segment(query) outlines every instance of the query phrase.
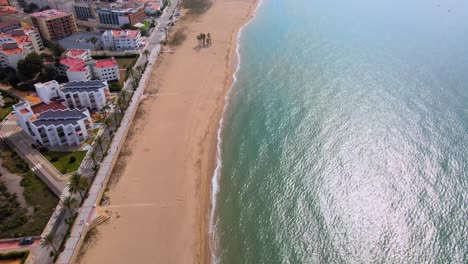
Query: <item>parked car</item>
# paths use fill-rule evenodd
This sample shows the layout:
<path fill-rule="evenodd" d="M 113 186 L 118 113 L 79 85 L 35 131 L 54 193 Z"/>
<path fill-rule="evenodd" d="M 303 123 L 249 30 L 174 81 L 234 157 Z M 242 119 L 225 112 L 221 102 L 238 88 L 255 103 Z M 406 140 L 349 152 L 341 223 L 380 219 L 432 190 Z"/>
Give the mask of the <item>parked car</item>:
<path fill-rule="evenodd" d="M 35 240 L 35 238 L 33 237 L 25 237 L 27 238 L 23 238 L 19 241 L 19 245 L 31 245 Z"/>

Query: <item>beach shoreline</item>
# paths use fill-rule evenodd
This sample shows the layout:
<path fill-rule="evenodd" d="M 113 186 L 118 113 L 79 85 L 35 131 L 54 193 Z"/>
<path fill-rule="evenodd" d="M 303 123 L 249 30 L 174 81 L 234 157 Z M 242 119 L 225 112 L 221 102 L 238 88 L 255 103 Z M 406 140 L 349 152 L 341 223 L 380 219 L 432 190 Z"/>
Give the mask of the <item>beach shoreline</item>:
<path fill-rule="evenodd" d="M 125 166 L 117 166 L 114 173 L 119 175 L 113 182 L 108 193 L 111 203 L 106 209 L 112 212 L 110 222 L 97 227 L 98 233 L 89 245 L 79 263 L 98 263 L 105 261 L 115 263 L 146 262 L 150 259 L 156 259 L 162 263 L 208 263 L 212 257 L 209 228 L 212 205 L 212 179 L 217 163 L 216 159 L 218 142 L 217 136 L 227 94 L 233 83 L 233 74 L 237 67 L 238 31 L 251 19 L 257 6 L 257 0 L 221 1 L 214 1 L 210 9 L 200 16 L 181 20 L 172 31 L 182 29 L 188 38 L 179 46 L 170 48 L 176 53 L 163 55 L 158 61 L 159 66 L 154 68 L 146 92 L 149 96 L 140 106 L 139 112 L 132 128 L 121 158 L 125 162 Z M 213 45 L 206 48 L 197 48 L 194 40 L 197 33 L 203 30 L 209 30 L 213 37 Z M 131 236 L 137 237 L 139 243 L 128 243 Z M 121 252 L 125 250 L 130 253 L 117 256 L 111 252 Z M 148 169 L 154 165 L 154 171 Z"/>

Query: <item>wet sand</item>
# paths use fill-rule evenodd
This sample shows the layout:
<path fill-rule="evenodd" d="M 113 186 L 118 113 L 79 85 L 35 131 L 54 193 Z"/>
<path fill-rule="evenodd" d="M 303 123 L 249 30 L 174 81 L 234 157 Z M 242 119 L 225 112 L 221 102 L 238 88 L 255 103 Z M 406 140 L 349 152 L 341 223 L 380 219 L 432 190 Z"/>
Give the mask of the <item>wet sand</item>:
<path fill-rule="evenodd" d="M 208 12 L 196 17 L 186 16 L 172 29 L 173 33 L 182 29 L 187 38 L 180 46 L 166 48 L 176 53 L 165 53 L 159 60 L 153 72 L 146 91 L 149 95 L 140 106 L 126 145 L 121 158 L 115 170 L 108 195 L 110 199 L 111 220 L 97 228 L 96 237 L 92 239 L 80 261 L 82 263 L 208 263 L 210 258 L 208 246 L 208 221 L 211 208 L 211 180 L 215 166 L 216 144 L 216 135 L 226 93 L 231 85 L 236 56 L 235 53 L 237 32 L 250 18 L 255 7 L 255 0 L 215 0 Z M 213 45 L 198 49 L 197 34 L 211 32 Z"/>

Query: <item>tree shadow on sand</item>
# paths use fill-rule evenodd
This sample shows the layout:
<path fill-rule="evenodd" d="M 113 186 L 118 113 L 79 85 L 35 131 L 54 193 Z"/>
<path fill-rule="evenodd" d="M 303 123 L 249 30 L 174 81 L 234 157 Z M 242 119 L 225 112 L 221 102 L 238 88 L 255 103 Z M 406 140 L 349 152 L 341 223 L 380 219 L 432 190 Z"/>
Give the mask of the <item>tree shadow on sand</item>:
<path fill-rule="evenodd" d="M 183 3 L 183 8 L 188 10 L 187 14 L 190 15 L 194 15 L 196 16 L 204 14 L 211 6 L 212 4 L 212 0 L 184 0 Z"/>

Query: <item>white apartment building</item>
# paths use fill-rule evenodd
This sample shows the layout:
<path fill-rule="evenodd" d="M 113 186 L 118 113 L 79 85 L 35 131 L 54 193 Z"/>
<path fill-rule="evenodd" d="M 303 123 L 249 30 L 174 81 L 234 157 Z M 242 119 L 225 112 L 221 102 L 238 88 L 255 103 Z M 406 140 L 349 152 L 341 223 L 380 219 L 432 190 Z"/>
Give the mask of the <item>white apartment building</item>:
<path fill-rule="evenodd" d="M 105 48 L 109 49 L 122 50 L 135 50 L 139 48 L 142 44 L 141 38 L 141 34 L 140 30 L 108 30 L 103 33 L 102 38 L 103 43 Z"/>
<path fill-rule="evenodd" d="M 90 64 L 92 64 L 90 50 L 79 50 L 67 50 L 64 55 L 64 56 L 60 61 L 60 65 L 57 69 L 60 74 L 66 74 L 69 81 L 91 80 L 92 76 L 91 67 L 90 69 Z"/>
<path fill-rule="evenodd" d="M 108 86 L 107 81 L 94 80 L 96 81 L 74 81 L 64 84 L 59 91 L 60 96 L 68 106 L 68 107 L 72 109 L 77 108 L 82 108 L 95 109 L 100 110 L 106 105 L 110 98 L 110 94 Z"/>
<path fill-rule="evenodd" d="M 93 125 L 88 109 L 58 110 L 48 110 L 39 114 L 34 114 L 30 106 L 27 102 L 22 102 L 14 105 L 14 109 L 18 118 L 18 122 L 25 132 L 33 138 L 34 140 L 42 145 L 54 146 L 71 145 L 78 145 L 84 142 L 85 140 L 93 135 L 92 129 Z"/>
<path fill-rule="evenodd" d="M 55 80 L 44 83 L 36 83 L 35 86 L 37 92 L 42 102 L 49 104 L 53 98 L 60 98 L 65 102 L 62 102 L 71 109 L 77 108 L 79 109 L 83 108 L 100 110 L 105 106 L 110 98 L 110 94 L 107 81 L 94 80 L 94 81 L 89 80 L 85 81 L 74 81 L 64 84 L 61 87 Z"/>
<path fill-rule="evenodd" d="M 38 83 L 34 84 L 37 93 L 42 102 L 49 104 L 53 98 L 58 98 L 59 96 L 59 85 L 57 81 L 53 80 L 45 83 Z"/>
<path fill-rule="evenodd" d="M 67 50 L 60 61 L 60 66 L 56 68 L 60 74 L 66 75 L 69 81 L 84 81 L 94 79 L 109 81 L 119 80 L 120 76 L 117 63 L 114 57 L 108 59 L 96 60 L 97 61 L 92 60 L 90 50 Z"/>
<path fill-rule="evenodd" d="M 94 67 L 94 75 L 96 79 L 110 81 L 117 81 L 121 78 L 120 77 L 117 61 L 113 57 L 108 59 L 98 60 L 96 61 Z"/>
<path fill-rule="evenodd" d="M 17 68 L 17 64 L 20 59 L 24 59 L 25 56 L 33 52 L 40 53 L 44 48 L 42 41 L 38 32 L 33 28 L 24 28 L 22 29 L 16 29 L 7 33 L 0 34 L 0 67 L 5 67 L 9 66 L 15 69 Z"/>

